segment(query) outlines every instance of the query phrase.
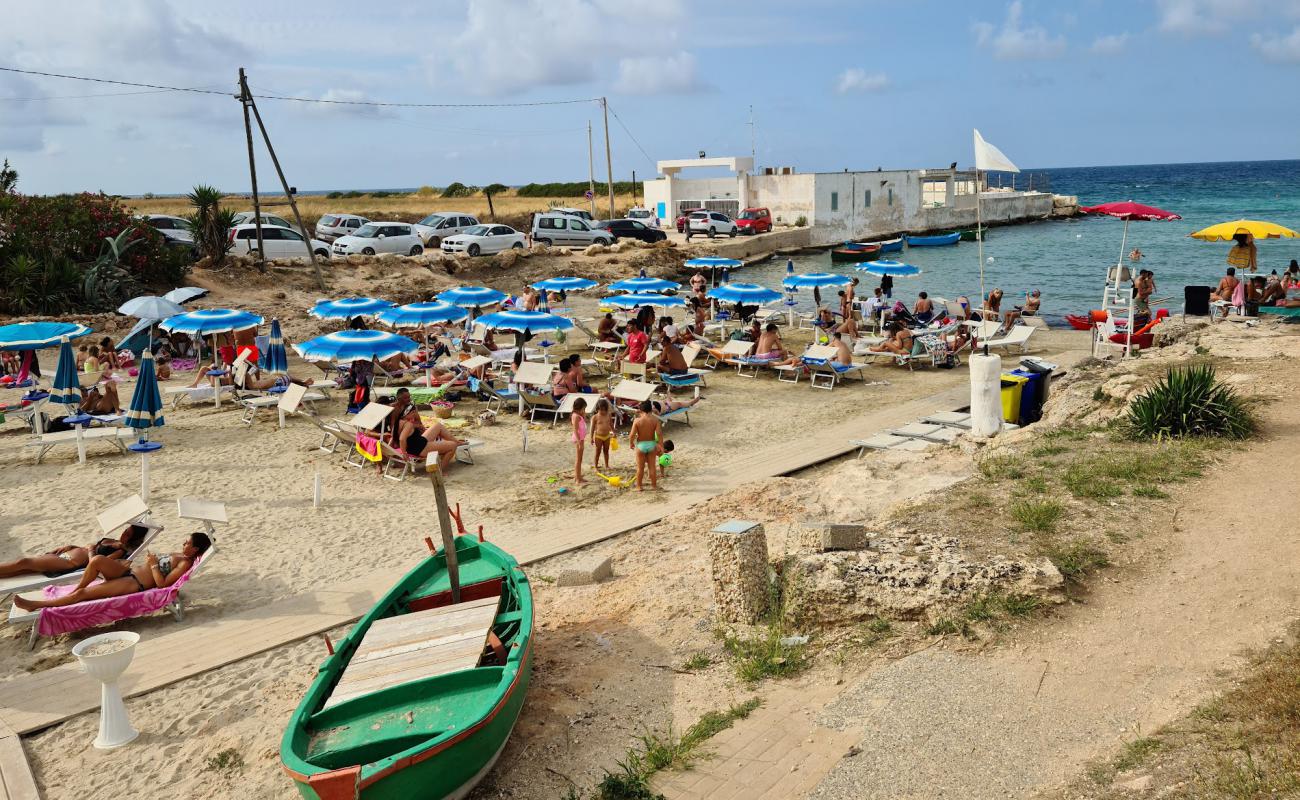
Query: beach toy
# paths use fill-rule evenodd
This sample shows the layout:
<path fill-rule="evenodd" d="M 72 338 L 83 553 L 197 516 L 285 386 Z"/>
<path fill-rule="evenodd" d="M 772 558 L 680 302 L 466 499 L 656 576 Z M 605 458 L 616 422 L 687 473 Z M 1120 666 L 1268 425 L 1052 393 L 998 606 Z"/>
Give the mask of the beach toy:
<path fill-rule="evenodd" d="M 599 477 L 607 481 L 610 486 L 614 488 L 622 488 L 626 485 L 631 485 L 624 482 L 627 480 L 620 476 L 607 476 L 596 471 L 595 474 Z"/>
<path fill-rule="evenodd" d="M 557 489 L 558 494 L 562 495 L 566 495 L 570 490 L 566 487 L 561 487 Z"/>
<path fill-rule="evenodd" d="M 616 435 L 610 438 L 610 444 L 609 448 L 611 452 L 616 451 L 619 449 L 618 439 Z"/>
<path fill-rule="evenodd" d="M 668 453 L 664 453 L 658 457 L 658 465 L 665 468 L 672 465 L 672 454 Z"/>
<path fill-rule="evenodd" d="M 546 479 L 547 484 L 553 484 L 557 483 L 559 479 L 558 476 L 551 476 Z"/>

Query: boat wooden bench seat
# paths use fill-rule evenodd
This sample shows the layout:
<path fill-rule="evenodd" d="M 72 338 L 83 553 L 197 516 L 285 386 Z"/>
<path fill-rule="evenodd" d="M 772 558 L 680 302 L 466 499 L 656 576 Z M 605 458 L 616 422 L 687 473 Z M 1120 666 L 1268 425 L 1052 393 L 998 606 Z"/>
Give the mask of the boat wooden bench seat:
<path fill-rule="evenodd" d="M 371 624 L 323 708 L 327 709 L 351 698 L 372 693 L 399 684 L 476 667 L 489 641 L 500 597 L 491 597 L 377 620 Z"/>

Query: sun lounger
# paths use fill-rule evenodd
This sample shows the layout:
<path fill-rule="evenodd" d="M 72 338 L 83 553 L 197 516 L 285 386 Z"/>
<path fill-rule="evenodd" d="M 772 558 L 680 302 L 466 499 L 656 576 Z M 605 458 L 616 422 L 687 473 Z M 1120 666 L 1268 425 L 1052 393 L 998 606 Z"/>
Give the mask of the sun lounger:
<path fill-rule="evenodd" d="M 220 523 L 224 524 L 228 522 L 228 517 L 225 503 L 192 496 L 182 496 L 177 498 L 177 509 L 178 517 L 197 521 L 201 523 L 210 537 L 215 536 L 215 524 Z"/>
<path fill-rule="evenodd" d="M 864 383 L 866 378 L 863 372 L 864 364 L 852 363 L 847 365 L 835 363 L 837 352 L 836 347 L 825 345 L 813 345 L 808 348 L 802 356 L 803 362 L 809 371 L 811 387 L 832 390 L 836 384 L 846 376 L 856 374 Z"/>
<path fill-rule="evenodd" d="M 426 458 L 410 455 L 391 445 L 381 441 L 381 450 L 385 458 L 382 474 L 384 478 L 401 482 L 409 475 L 413 475 L 418 471 L 426 471 L 428 467 L 437 465 L 440 454 L 433 452 Z M 470 439 L 458 447 L 455 453 L 456 460 L 470 465 L 475 464 L 472 451 L 483 444 L 482 440 Z M 392 474 L 395 468 L 398 474 Z"/>
<path fill-rule="evenodd" d="M 551 415 L 551 426 L 554 426 L 560 415 L 559 406 L 552 395 L 547 391 L 535 391 L 521 385 L 519 389 L 519 398 L 524 403 L 524 411 L 528 414 L 530 422 L 535 422 L 538 413 Z"/>
<path fill-rule="evenodd" d="M 32 624 L 28 648 L 33 650 L 39 636 L 53 636 L 150 614 L 163 609 L 170 610 L 177 622 L 183 621 L 185 598 L 182 591 L 186 584 L 212 561 L 217 549 L 214 543 L 185 574 L 169 587 L 152 589 L 121 596 L 88 601 L 64 607 L 39 609 L 28 613 L 12 605 L 8 620 L 10 624 Z M 72 591 L 75 586 L 48 586 L 32 599 L 62 596 Z"/>
<path fill-rule="evenodd" d="M 923 418 L 922 422 L 965 430 L 971 429 L 971 415 L 966 412 L 940 412 Z"/>
<path fill-rule="evenodd" d="M 938 443 L 949 443 L 955 440 L 960 434 L 958 430 L 941 425 L 923 422 L 914 422 L 888 432 L 892 435 Z"/>
<path fill-rule="evenodd" d="M 477 390 L 483 394 L 487 395 L 485 406 L 486 410 L 501 413 L 507 404 L 517 404 L 519 397 L 518 391 L 501 390 L 492 386 L 490 382 L 486 381 L 477 381 Z M 475 387 L 475 379 L 471 379 L 471 388 Z"/>
<path fill-rule="evenodd" d="M 83 444 L 103 441 L 111 443 L 117 447 L 121 453 L 127 454 L 126 444 L 137 438 L 137 433 L 132 429 L 120 427 L 84 428 L 80 433 Z M 28 447 L 38 448 L 36 461 L 38 465 L 50 451 L 60 446 L 69 445 L 76 448 L 78 440 L 78 432 L 74 430 L 43 434 L 27 443 Z"/>
<path fill-rule="evenodd" d="M 168 387 L 163 390 L 164 396 L 170 398 L 172 409 L 179 408 L 183 403 L 198 402 L 204 402 L 214 398 L 214 387 L 210 386 L 186 387 Z M 234 393 L 234 386 L 223 384 L 218 387 L 222 393 Z"/>
<path fill-rule="evenodd" d="M 1000 337 L 982 340 L 979 346 L 991 349 L 1000 348 L 1019 347 L 1022 353 L 1027 351 L 1027 341 L 1037 328 L 1026 325 L 1018 325 L 1011 328 L 1009 332 Z"/>
<path fill-rule="evenodd" d="M 728 340 L 721 349 L 709 350 L 705 364 L 707 368 L 721 363 L 728 362 L 733 358 L 747 355 L 754 348 L 754 343 L 743 340 Z"/>
<path fill-rule="evenodd" d="M 868 450 L 887 450 L 920 451 L 927 450 L 935 443 L 911 437 L 900 436 L 890 433 L 881 433 L 863 440 L 851 440 L 849 444 L 858 447 L 857 458 L 861 459 Z"/>
<path fill-rule="evenodd" d="M 357 413 L 346 421 L 360 431 L 381 430 L 386 421 L 393 410 L 391 406 L 375 402 L 370 402 Z"/>
<path fill-rule="evenodd" d="M 256 420 L 260 411 L 267 409 L 277 409 L 279 418 L 279 427 L 283 428 L 286 415 L 297 412 L 299 406 L 303 403 L 314 404 L 315 401 L 327 399 L 319 392 L 308 392 L 306 387 L 300 384 L 291 384 L 284 392 L 278 394 L 258 395 L 239 398 L 238 402 L 243 406 L 244 410 L 240 421 L 251 426 Z"/>
<path fill-rule="evenodd" d="M 105 536 L 116 537 L 124 527 L 133 523 L 148 528 L 143 538 L 127 559 L 128 563 L 145 552 L 163 526 L 152 521 L 148 507 L 139 495 L 132 495 L 97 515 L 98 524 Z M 30 591 L 52 585 L 78 582 L 85 570 L 77 569 L 54 576 L 41 574 L 16 576 L 0 579 L 0 596 Z"/>

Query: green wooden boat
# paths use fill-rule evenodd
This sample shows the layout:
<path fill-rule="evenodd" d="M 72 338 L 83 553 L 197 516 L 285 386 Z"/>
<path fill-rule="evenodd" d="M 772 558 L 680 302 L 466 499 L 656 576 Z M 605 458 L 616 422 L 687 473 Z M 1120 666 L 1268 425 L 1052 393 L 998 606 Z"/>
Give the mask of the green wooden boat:
<path fill-rule="evenodd" d="M 988 226 L 981 228 L 964 230 L 960 231 L 960 241 L 979 241 L 981 234 L 983 239 L 987 242 L 988 230 Z"/>
<path fill-rule="evenodd" d="M 335 647 L 291 718 L 281 744 L 282 766 L 306 800 L 439 800 L 464 797 L 489 771 L 507 742 L 525 699 L 532 661 L 533 605 L 530 584 L 515 560 L 499 548 L 468 535 L 455 538 L 462 602 L 453 605 L 445 555 L 441 549 L 403 577 Z"/>

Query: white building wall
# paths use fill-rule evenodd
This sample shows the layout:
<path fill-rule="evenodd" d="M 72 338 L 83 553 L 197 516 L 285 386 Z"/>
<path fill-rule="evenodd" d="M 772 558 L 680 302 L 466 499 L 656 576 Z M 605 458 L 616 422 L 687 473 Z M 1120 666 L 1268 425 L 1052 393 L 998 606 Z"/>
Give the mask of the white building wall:
<path fill-rule="evenodd" d="M 793 224 L 802 216 L 811 224 L 815 214 L 814 189 L 814 174 L 794 174 L 790 175 L 757 175 L 749 177 L 748 207 L 767 207 L 778 224 Z"/>

